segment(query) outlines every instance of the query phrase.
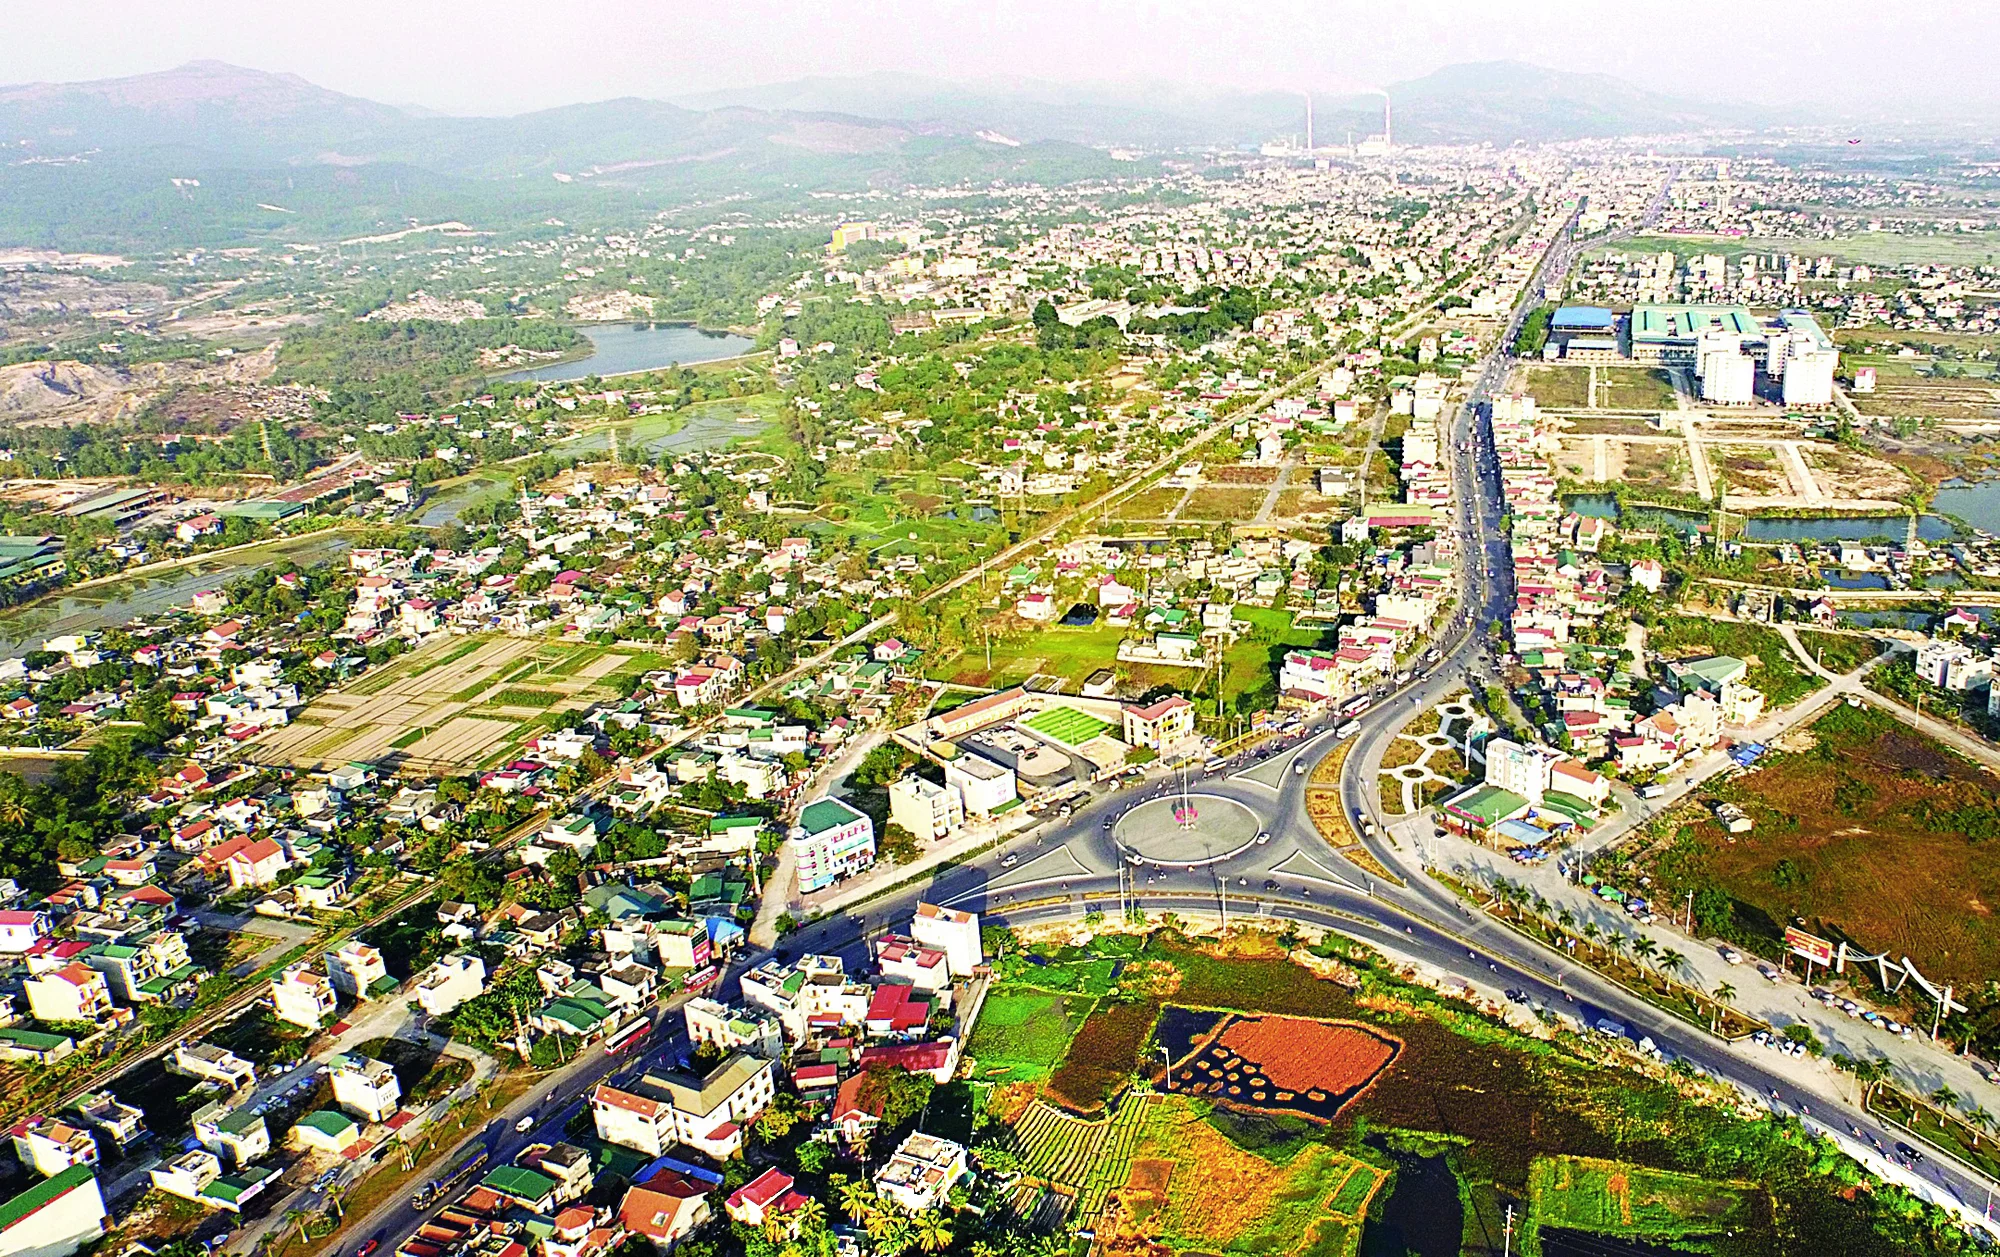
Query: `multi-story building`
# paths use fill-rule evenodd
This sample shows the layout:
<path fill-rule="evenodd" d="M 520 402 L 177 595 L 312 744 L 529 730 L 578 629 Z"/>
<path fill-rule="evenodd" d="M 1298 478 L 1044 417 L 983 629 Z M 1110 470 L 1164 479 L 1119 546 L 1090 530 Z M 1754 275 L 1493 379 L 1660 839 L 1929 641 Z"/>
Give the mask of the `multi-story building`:
<path fill-rule="evenodd" d="M 808 954 L 787 967 L 769 959 L 741 977 L 740 988 L 744 1003 L 776 1015 L 789 1039 L 795 1042 L 805 1037 L 810 1026 L 816 1023 L 832 1026 L 858 1025 L 868 1008 L 872 992 L 867 985 L 848 980 L 840 957 Z"/>
<path fill-rule="evenodd" d="M 1540 747 L 1525 747 L 1506 738 L 1492 738 L 1486 744 L 1485 783 L 1521 797 L 1532 803 L 1540 803 L 1549 788 L 1551 772 L 1554 765 L 1563 758 L 1559 752 Z"/>
<path fill-rule="evenodd" d="M 308 1030 L 316 1030 L 337 1013 L 338 1004 L 335 989 L 327 978 L 302 963 L 290 966 L 271 983 L 274 1012 L 278 1019 Z"/>
<path fill-rule="evenodd" d="M 944 838 L 964 824 L 965 814 L 958 792 L 948 784 L 940 785 L 912 772 L 889 786 L 889 820 L 924 841 Z"/>
<path fill-rule="evenodd" d="M 875 838 L 871 818 L 838 799 L 826 797 L 805 806 L 791 834 L 795 852 L 799 890 L 810 894 L 871 866 L 875 857 Z"/>
<path fill-rule="evenodd" d="M 1195 732 L 1194 707 L 1187 699 L 1178 695 L 1171 695 L 1146 706 L 1128 707 L 1123 710 L 1124 741 L 1129 745 L 1149 748 L 1156 752 L 1166 753 L 1192 739 Z"/>
<path fill-rule="evenodd" d="M 436 1017 L 446 1015 L 461 1004 L 481 994 L 485 986 L 486 971 L 483 959 L 469 950 L 453 953 L 437 961 L 416 985 L 416 998 L 419 1005 L 429 1016 Z"/>
<path fill-rule="evenodd" d="M 391 985 L 385 962 L 379 949 L 357 939 L 351 939 L 326 957 L 327 972 L 335 991 L 357 1000 L 368 998 L 380 989 L 377 984 Z"/>
<path fill-rule="evenodd" d="M 765 1010 L 732 1008 L 706 996 L 691 999 L 683 1008 L 689 1040 L 694 1043 L 711 1043 L 726 1049 L 740 1049 L 765 1059 L 777 1060 L 782 1056 L 784 1039 L 782 1023 Z"/>
<path fill-rule="evenodd" d="M 107 1215 L 101 1192 L 91 1166 L 75 1165 L 24 1190 L 0 1206 L 0 1257 L 67 1257 L 104 1235 Z"/>
<path fill-rule="evenodd" d="M 200 971 L 192 962 L 184 937 L 174 931 L 159 931 L 130 943 L 99 943 L 79 955 L 78 959 L 104 976 L 114 996 L 125 1004 L 157 1002 L 172 995 L 177 988 L 190 989 Z"/>
<path fill-rule="evenodd" d="M 920 902 L 915 911 L 910 928 L 910 937 L 918 943 L 940 950 L 946 955 L 952 978 L 967 978 L 984 962 L 978 914 Z"/>
<path fill-rule="evenodd" d="M 200 1144 L 233 1167 L 241 1168 L 262 1157 L 270 1151 L 272 1145 L 268 1127 L 263 1116 L 250 1107 L 233 1107 L 220 1103 L 211 1103 L 197 1110 L 193 1116 L 194 1135 Z"/>
<path fill-rule="evenodd" d="M 734 1051 L 703 1078 L 676 1072 L 649 1072 L 625 1088 L 601 1082 L 593 1092 L 591 1108 L 599 1138 L 658 1157 L 676 1144 L 683 1144 L 722 1160 L 740 1150 L 744 1139 L 743 1126 L 755 1118 L 771 1101 L 776 1083 L 772 1062 Z"/>
<path fill-rule="evenodd" d="M 398 1079 L 392 1067 L 382 1061 L 351 1053 L 332 1057 L 330 1079 L 334 1101 L 352 1116 L 376 1123 L 385 1122 L 397 1112 L 402 1092 Z"/>
<path fill-rule="evenodd" d="M 942 1204 L 950 1191 L 968 1172 L 968 1153 L 964 1147 L 952 1141 L 920 1132 L 912 1132 L 874 1177 L 877 1193 L 912 1214 L 928 1211 Z"/>
<path fill-rule="evenodd" d="M 120 1102 L 110 1091 L 84 1093 L 71 1104 L 70 1111 L 82 1122 L 110 1141 L 115 1149 L 122 1151 L 148 1135 L 143 1112 L 139 1108 Z"/>
<path fill-rule="evenodd" d="M 252 1084 L 255 1079 L 255 1068 L 251 1063 L 224 1049 L 205 1043 L 176 1045 L 168 1067 L 171 1072 L 213 1083 L 235 1090 Z"/>
<path fill-rule="evenodd" d="M 906 982 L 919 989 L 932 992 L 951 986 L 951 970 L 945 951 L 922 944 L 909 937 L 891 933 L 880 936 L 873 945 L 877 966 L 884 977 L 893 981 Z"/>
<path fill-rule="evenodd" d="M 110 1015 L 115 1007 L 109 985 L 102 974 L 77 960 L 61 967 L 26 979 L 23 985 L 33 1015 L 42 1022 L 69 1021 L 96 1022 Z"/>
<path fill-rule="evenodd" d="M 96 1166 L 100 1155 L 98 1145 L 88 1129 L 53 1118 L 35 1116 L 18 1123 L 8 1131 L 19 1162 L 45 1176 L 53 1176 L 73 1165 Z"/>
<path fill-rule="evenodd" d="M 987 817 L 1011 803 L 1019 796 L 1016 775 L 1013 769 L 980 755 L 965 753 L 948 760 L 945 767 L 945 786 L 958 792 L 962 811 L 967 817 Z"/>

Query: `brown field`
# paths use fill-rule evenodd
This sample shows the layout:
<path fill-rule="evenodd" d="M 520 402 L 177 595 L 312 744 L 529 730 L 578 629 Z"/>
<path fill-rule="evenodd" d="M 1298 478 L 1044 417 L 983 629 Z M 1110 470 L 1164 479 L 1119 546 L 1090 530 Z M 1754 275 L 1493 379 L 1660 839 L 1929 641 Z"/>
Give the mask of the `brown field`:
<path fill-rule="evenodd" d="M 1656 436 L 1662 434 L 1646 419 L 1633 417 L 1584 415 L 1565 421 L 1564 427 L 1567 435 L 1595 435 Z"/>
<path fill-rule="evenodd" d="M 543 718 L 615 696 L 630 668 L 657 663 L 657 658 L 635 649 L 618 650 L 505 637 L 474 639 L 444 637 L 362 676 L 355 684 L 320 695 L 293 723 L 262 735 L 256 744 L 263 757 L 300 768 L 324 770 L 355 759 L 412 771 L 452 771 L 489 765 L 539 730 Z M 504 681 L 526 669 L 535 669 L 534 684 L 549 696 L 547 706 L 529 708 L 500 701 L 525 694 Z"/>
<path fill-rule="evenodd" d="M 1588 369 L 1583 367 L 1537 366 L 1528 368 L 1526 386 L 1541 407 L 1548 408 L 1583 408 L 1588 401 L 1589 383 Z"/>
<path fill-rule="evenodd" d="M 1852 400 L 1859 411 L 1866 415 L 1904 416 L 1967 420 L 2000 418 L 2000 390 L 1990 381 L 1881 376 L 1875 393 L 1854 396 Z"/>
<path fill-rule="evenodd" d="M 1267 487 L 1276 481 L 1278 473 L 1277 467 L 1234 464 L 1229 464 L 1207 469 L 1204 474 L 1207 481 L 1219 486 L 1262 486 Z"/>
<path fill-rule="evenodd" d="M 1813 749 L 1782 756 L 1721 788 L 1721 793 L 1747 810 L 1756 828 L 1732 838 L 1705 817 L 1685 830 L 1678 846 L 1649 852 L 1651 866 L 1675 885 L 1716 884 L 1735 899 L 1737 922 L 1748 932 L 1775 939 L 1794 917 L 1803 917 L 1833 937 L 1844 937 L 1865 951 L 1909 956 L 1934 980 L 1981 983 L 2000 967 L 2000 926 L 1992 911 L 2000 902 L 2000 869 L 1982 843 L 2000 830 L 2000 779 L 1873 709 L 1837 707 L 1812 725 Z"/>
<path fill-rule="evenodd" d="M 1670 377 L 1665 370 L 1642 368 L 1599 368 L 1598 404 L 1602 408 L 1664 411 L 1675 408 L 1675 391 Z"/>
<path fill-rule="evenodd" d="M 1637 487 L 1653 487 L 1679 491 L 1692 491 L 1695 484 L 1690 463 L 1683 446 L 1648 442 L 1625 445 L 1626 458 L 1621 475 L 1622 480 Z"/>
<path fill-rule="evenodd" d="M 1175 488 L 1151 488 L 1135 494 L 1114 508 L 1119 517 L 1139 520 L 1164 518 L 1180 501 L 1187 491 Z"/>
<path fill-rule="evenodd" d="M 1791 482 L 1775 450 L 1768 446 L 1709 443 L 1704 446 L 1714 476 L 1725 479 L 1732 493 L 1756 496 L 1781 496 L 1793 493 Z"/>
<path fill-rule="evenodd" d="M 1289 488 L 1280 492 L 1274 510 L 1274 516 L 1281 518 L 1298 518 L 1327 514 L 1338 504 L 1339 499 L 1324 496 L 1313 489 Z"/>
<path fill-rule="evenodd" d="M 1266 490 L 1239 488 L 1203 488 L 1195 491 L 1178 518 L 1207 520 L 1246 521 L 1254 517 L 1266 495 Z"/>
<path fill-rule="evenodd" d="M 1912 488 L 1909 478 L 1891 463 L 1831 444 L 1812 443 L 1801 445 L 1801 453 L 1823 491 L 1835 498 L 1898 499 Z"/>
<path fill-rule="evenodd" d="M 1360 1025 L 1278 1016 L 1232 1016 L 1202 1045 L 1174 1065 L 1166 1080 L 1170 1091 L 1204 1097 L 1221 1104 L 1291 1113 L 1321 1121 L 1330 1121 L 1389 1065 L 1401 1047 L 1397 1041 Z"/>

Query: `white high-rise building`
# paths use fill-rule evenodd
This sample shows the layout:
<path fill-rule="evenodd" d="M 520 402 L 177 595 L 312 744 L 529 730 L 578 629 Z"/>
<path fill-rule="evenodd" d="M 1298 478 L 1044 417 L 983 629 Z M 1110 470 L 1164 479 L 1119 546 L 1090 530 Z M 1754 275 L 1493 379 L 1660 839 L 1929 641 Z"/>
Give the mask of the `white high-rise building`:
<path fill-rule="evenodd" d="M 1702 332 L 1697 341 L 1696 366 L 1702 400 L 1720 404 L 1747 404 L 1754 400 L 1755 362 L 1742 351 L 1741 337 L 1717 328 Z"/>
<path fill-rule="evenodd" d="M 1549 790 L 1553 766 L 1563 758 L 1560 753 L 1542 747 L 1526 747 L 1504 737 L 1488 740 L 1485 749 L 1486 758 L 1485 783 L 1522 797 L 1532 803 L 1540 803 Z"/>

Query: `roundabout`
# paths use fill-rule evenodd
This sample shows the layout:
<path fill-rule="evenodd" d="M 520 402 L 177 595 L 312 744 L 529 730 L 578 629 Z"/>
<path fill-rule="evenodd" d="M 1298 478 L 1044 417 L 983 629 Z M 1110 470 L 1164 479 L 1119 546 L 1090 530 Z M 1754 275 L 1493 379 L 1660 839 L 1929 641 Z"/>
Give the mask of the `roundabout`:
<path fill-rule="evenodd" d="M 1260 817 L 1248 806 L 1232 798 L 1211 794 L 1184 794 L 1149 800 L 1127 811 L 1116 822 L 1112 833 L 1123 857 L 1132 862 L 1161 867 L 1174 865 L 1196 867 L 1223 862 L 1254 846 L 1261 829 Z"/>

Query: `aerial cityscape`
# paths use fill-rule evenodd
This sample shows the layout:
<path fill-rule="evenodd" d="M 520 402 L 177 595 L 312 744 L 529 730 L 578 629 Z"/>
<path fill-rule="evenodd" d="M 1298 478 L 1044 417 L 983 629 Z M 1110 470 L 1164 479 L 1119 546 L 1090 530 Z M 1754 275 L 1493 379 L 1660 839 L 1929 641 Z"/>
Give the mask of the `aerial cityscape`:
<path fill-rule="evenodd" d="M 2000 821 L 2000 99 L 1969 64 L 2000 20 L 1920 2 L 1908 19 L 1831 7 L 1823 51 L 1758 46 L 1737 69 L 1630 49 L 1640 18 L 1529 3 L 1267 9 L 880 5 L 683 14 L 654 0 L 611 0 L 591 19 L 518 6 L 298 6 L 295 14 L 28 0 L 0 85 L 0 1114 L 0 1257 L 1597 1257 L 1976 1253 L 2000 1239 Z M 1695 0 L 1689 30 L 1738 16 Z"/>

